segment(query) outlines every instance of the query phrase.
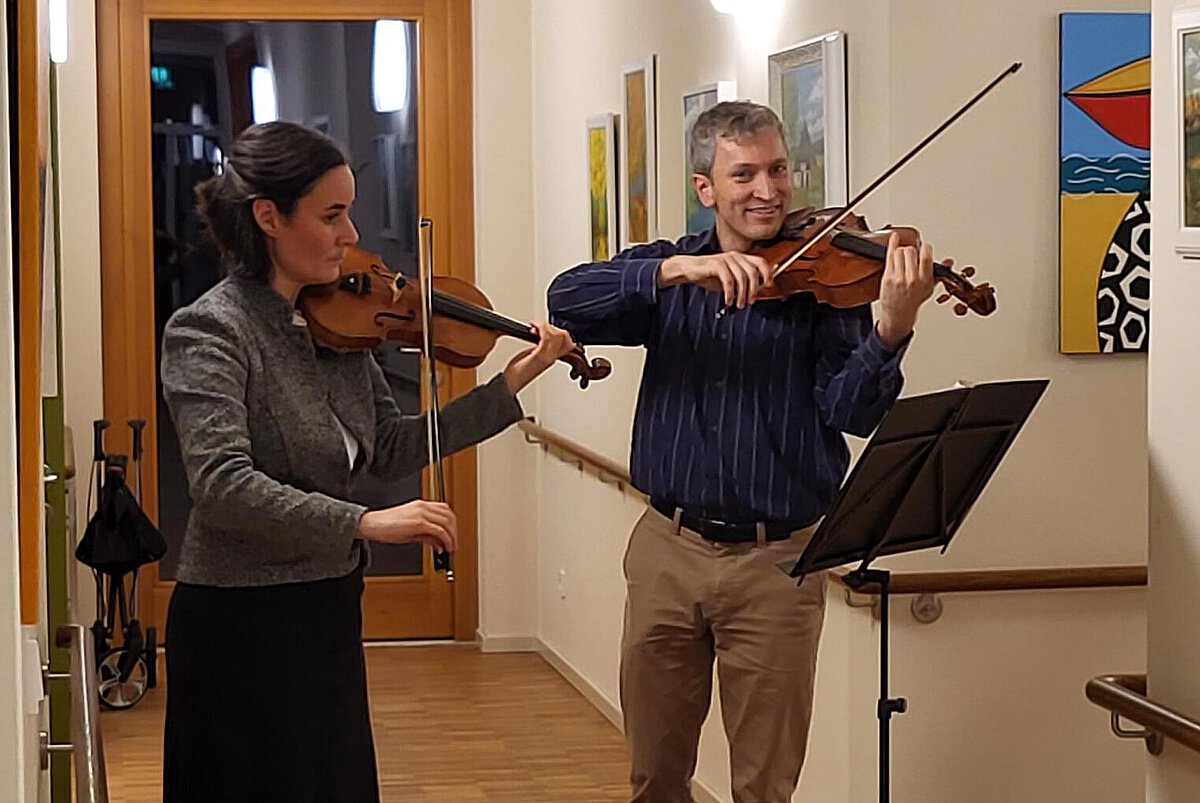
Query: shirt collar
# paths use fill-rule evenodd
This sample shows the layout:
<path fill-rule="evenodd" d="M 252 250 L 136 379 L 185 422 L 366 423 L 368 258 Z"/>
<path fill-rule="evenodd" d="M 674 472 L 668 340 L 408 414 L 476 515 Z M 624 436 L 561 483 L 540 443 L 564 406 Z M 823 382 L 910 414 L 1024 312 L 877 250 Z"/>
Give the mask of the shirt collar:
<path fill-rule="evenodd" d="M 720 245 L 716 233 L 715 224 L 707 230 L 686 236 L 679 244 L 680 253 L 688 255 L 713 254 L 721 252 Z"/>

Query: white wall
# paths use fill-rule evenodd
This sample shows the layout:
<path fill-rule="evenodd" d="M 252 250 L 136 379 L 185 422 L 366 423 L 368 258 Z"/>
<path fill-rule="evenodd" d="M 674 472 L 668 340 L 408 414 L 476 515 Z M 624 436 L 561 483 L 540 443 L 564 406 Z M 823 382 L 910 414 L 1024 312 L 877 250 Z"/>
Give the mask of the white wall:
<path fill-rule="evenodd" d="M 767 33 L 741 31 L 731 18 L 717 15 L 706 0 L 674 0 L 652 4 L 541 2 L 534 5 L 535 152 L 538 288 L 587 254 L 581 122 L 589 114 L 619 108 L 619 66 L 652 51 L 659 53 L 660 230 L 673 237 L 682 229 L 682 168 L 679 97 L 682 90 L 716 79 L 736 77 L 740 96 L 766 101 L 766 53 L 836 27 L 848 32 L 852 187 L 861 188 L 1013 60 L 1025 66 L 892 181 L 884 198 L 867 203 L 868 221 L 914 223 L 942 253 L 979 267 L 979 279 L 996 285 L 999 311 L 989 319 L 957 318 L 941 307 L 926 310 L 905 366 L 908 394 L 944 387 L 958 379 L 981 380 L 1035 376 L 1052 378 L 1050 389 L 954 547 L 936 562 L 939 567 L 1137 562 L 1145 560 L 1144 355 L 1067 358 L 1057 353 L 1057 13 L 1033 1 L 1021 14 L 981 0 L 947 6 L 934 0 L 853 3 L 793 2 Z M 619 460 L 625 460 L 639 355 L 620 352 L 613 378 L 586 394 L 587 408 L 606 414 L 577 416 L 582 401 L 567 383 L 542 383 L 546 422 Z M 931 37 L 930 25 L 955 32 L 953 37 Z M 1105 466 L 1080 477 L 1078 466 Z"/>
<path fill-rule="evenodd" d="M 103 417 L 103 399 L 99 217 L 95 23 L 94 4 L 70 2 L 69 60 L 58 67 L 58 115 L 60 138 L 59 159 L 62 188 L 60 197 L 63 232 L 61 239 L 62 267 L 61 318 L 64 414 L 73 435 L 77 475 L 74 481 L 75 521 L 77 529 L 70 537 L 78 538 L 78 527 L 88 519 L 86 510 L 92 451 L 92 421 Z M 74 620 L 87 625 L 94 619 L 94 588 L 90 573 L 71 560 L 70 567 L 79 581 L 72 589 Z"/>
<path fill-rule="evenodd" d="M 17 500 L 17 445 L 15 367 L 14 343 L 11 337 L 0 338 L 0 570 L 3 574 L 0 584 L 0 780 L 0 801 L 30 801 L 36 793 L 36 775 L 29 770 L 27 758 L 31 738 L 36 740 L 36 725 L 23 711 L 22 630 L 20 623 Z M 4 265 L 4 281 L 0 283 L 0 331 L 13 332 L 15 303 L 11 278 L 14 255 L 11 246 L 9 205 L 6 200 L 0 220 L 0 264 Z M 0 128 L 8 132 L 7 36 L 0 33 L 0 79 Z M 0 197 L 11 199 L 9 164 L 10 142 L 6 135 L 0 138 Z"/>
<path fill-rule="evenodd" d="M 533 280 L 533 151 L 529 136 L 532 112 L 530 4 L 525 0 L 476 0 L 473 4 L 474 28 L 475 206 L 476 226 L 475 263 L 477 283 L 499 312 L 522 321 L 545 317 L 545 304 Z M 485 648 L 499 648 L 529 639 L 536 631 L 537 605 L 533 569 L 537 554 L 535 546 L 535 455 L 515 428 L 478 447 L 480 583 L 480 632 Z M 503 368 L 518 346 L 504 338 L 476 373 L 482 382 Z M 522 393 L 521 400 L 527 416 L 536 414 L 536 385 Z M 561 382 L 563 367 L 556 367 L 554 373 Z"/>
<path fill-rule="evenodd" d="M 1151 182 L 1155 208 L 1151 236 L 1154 272 L 1152 294 L 1154 329 L 1149 374 L 1150 590 L 1148 601 L 1148 695 L 1195 718 L 1200 718 L 1200 689 L 1195 670 L 1200 661 L 1200 621 L 1196 580 L 1200 575 L 1200 504 L 1196 492 L 1196 466 L 1200 458 L 1200 431 L 1196 426 L 1195 400 L 1200 397 L 1200 386 L 1191 347 L 1200 335 L 1200 327 L 1192 303 L 1197 266 L 1176 256 L 1180 168 L 1175 123 L 1178 113 L 1175 77 L 1179 72 L 1172 53 L 1171 16 L 1182 3 L 1155 0 L 1153 30 L 1152 146 L 1154 153 Z M 1147 800 L 1160 803 L 1195 800 L 1200 783 L 1200 756 L 1170 742 L 1161 758 L 1148 762 Z"/>
<path fill-rule="evenodd" d="M 945 568 L 1140 563 L 1146 559 L 1145 358 L 1139 354 L 1070 359 L 1057 353 L 1057 94 L 1059 10 L 1147 10 L 1136 2 L 1074 2 L 1052 9 L 1032 0 L 1006 6 L 975 0 L 950 5 L 926 0 L 780 3 L 775 17 L 742 24 L 713 12 L 707 0 L 489 2 L 476 2 L 477 105 L 485 109 L 494 90 L 515 107 L 500 127 L 480 113 L 476 145 L 481 176 L 493 176 L 484 153 L 509 153 L 508 176 L 526 168 L 524 141 L 532 142 L 532 211 L 522 229 L 535 242 L 533 288 L 539 313 L 551 278 L 587 256 L 584 119 L 620 107 L 619 66 L 658 53 L 660 232 L 673 238 L 683 227 L 680 92 L 716 80 L 736 78 L 740 96 L 766 102 L 766 54 L 835 28 L 848 33 L 852 189 L 862 187 L 1012 61 L 1025 66 L 862 209 L 873 224 L 913 223 L 941 253 L 979 267 L 979 279 L 996 285 L 999 311 L 989 319 L 957 319 L 945 308 L 926 311 L 905 364 L 908 394 L 970 380 L 1049 376 L 1051 388 L 948 553 L 893 559 L 894 568 Z M 1144 665 L 1144 593 L 1121 591 L 954 597 L 942 622 L 918 627 L 897 602 L 892 690 L 909 697 L 913 707 L 894 726 L 896 800 L 1075 800 L 1069 789 L 1087 789 L 1089 800 L 1129 801 L 1141 794 L 1142 748 L 1110 737 L 1104 713 L 1085 703 L 1081 688 L 1088 677 L 1113 670 L 1139 671 Z M 531 615 L 512 605 L 511 590 L 536 586 L 536 635 L 612 704 L 617 700 L 617 657 L 624 593 L 619 565 L 626 537 L 641 508 L 636 502 L 553 458 L 536 457 L 535 500 L 488 468 L 501 465 L 518 478 L 520 442 L 511 434 L 481 448 L 481 518 L 492 543 L 528 555 L 527 529 L 532 520 L 537 577 L 533 583 L 524 560 L 485 561 L 482 621 L 517 636 Z M 868 616 L 832 602 L 821 655 L 814 739 L 798 799 L 862 801 L 874 796 L 876 634 Z M 625 463 L 642 355 L 635 350 L 589 349 L 614 361 L 614 376 L 582 392 L 563 379 L 547 378 L 536 385 L 536 408 L 543 423 Z M 526 188 L 506 178 L 504 194 L 489 195 L 486 177 L 477 189 L 478 228 L 522 226 Z M 711 719 L 705 732 L 698 778 L 718 793 L 727 786 L 723 738 Z M 531 8 L 532 122 L 522 122 L 523 17 Z M 523 277 L 519 251 L 501 268 L 505 282 Z M 480 281 L 493 281 L 489 266 L 480 259 Z"/>

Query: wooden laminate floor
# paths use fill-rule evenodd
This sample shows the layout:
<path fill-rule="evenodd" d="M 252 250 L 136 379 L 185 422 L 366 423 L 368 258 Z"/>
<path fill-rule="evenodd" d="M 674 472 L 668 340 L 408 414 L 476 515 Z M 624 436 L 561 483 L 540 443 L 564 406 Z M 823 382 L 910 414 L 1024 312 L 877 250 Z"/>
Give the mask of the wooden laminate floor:
<path fill-rule="evenodd" d="M 368 676 L 382 800 L 386 803 L 403 801 L 450 803 L 481 801 L 553 801 L 557 803 L 618 803 L 627 799 L 628 756 L 619 732 L 538 655 L 529 653 L 483 654 L 471 647 L 378 647 L 367 649 Z M 161 800 L 161 744 L 167 681 L 160 656 L 160 684 L 130 710 L 100 714 L 110 798 L 115 803 L 138 803 Z"/>

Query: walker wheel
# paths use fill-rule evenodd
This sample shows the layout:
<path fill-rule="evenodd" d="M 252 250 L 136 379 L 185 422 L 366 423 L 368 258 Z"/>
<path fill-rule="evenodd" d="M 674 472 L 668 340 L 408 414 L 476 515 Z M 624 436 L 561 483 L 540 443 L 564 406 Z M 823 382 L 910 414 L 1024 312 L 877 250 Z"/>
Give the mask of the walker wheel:
<path fill-rule="evenodd" d="M 124 647 L 117 647 L 107 651 L 102 655 L 97 668 L 99 701 L 105 708 L 113 710 L 124 710 L 132 707 L 143 697 L 149 684 L 149 671 L 144 657 L 140 653 L 135 656 L 125 679 L 121 678 L 121 664 L 129 661 Z"/>

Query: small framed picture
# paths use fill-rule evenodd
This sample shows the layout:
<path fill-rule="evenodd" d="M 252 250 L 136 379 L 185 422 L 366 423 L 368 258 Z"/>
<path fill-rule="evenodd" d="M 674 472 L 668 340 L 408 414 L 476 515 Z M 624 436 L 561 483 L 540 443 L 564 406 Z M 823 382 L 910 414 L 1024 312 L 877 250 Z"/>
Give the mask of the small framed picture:
<path fill-rule="evenodd" d="M 622 98 L 620 171 L 621 175 L 620 204 L 621 211 L 620 230 L 622 247 L 654 240 L 658 235 L 657 193 L 656 114 L 656 96 L 655 57 L 653 53 L 645 59 L 622 68 Z"/>
<path fill-rule="evenodd" d="M 1200 259 L 1200 7 L 1186 7 L 1176 11 L 1172 16 L 1176 119 L 1174 124 L 1179 180 L 1178 188 L 1179 198 L 1176 214 L 1179 228 L 1174 251 L 1184 257 L 1190 259 Z"/>
<path fill-rule="evenodd" d="M 703 206 L 697 198 L 692 177 L 695 171 L 690 156 L 690 143 L 692 128 L 702 112 L 714 106 L 719 102 L 735 100 L 737 95 L 736 81 L 720 81 L 685 92 L 682 96 L 683 112 L 683 145 L 684 179 L 685 233 L 690 234 L 705 231 L 713 225 L 715 218 L 712 210 Z"/>
<path fill-rule="evenodd" d="M 590 252 L 592 261 L 604 261 L 610 259 L 616 254 L 618 246 L 617 201 L 617 187 L 616 182 L 618 150 L 616 140 L 616 127 L 617 115 L 606 113 L 588 118 L 586 125 L 588 171 Z"/>
<path fill-rule="evenodd" d="M 768 57 L 769 103 L 783 122 L 789 155 L 792 190 L 791 209 L 809 206 L 820 208 L 845 204 L 848 200 L 849 170 L 847 116 L 845 35 L 838 30 L 787 48 Z"/>

